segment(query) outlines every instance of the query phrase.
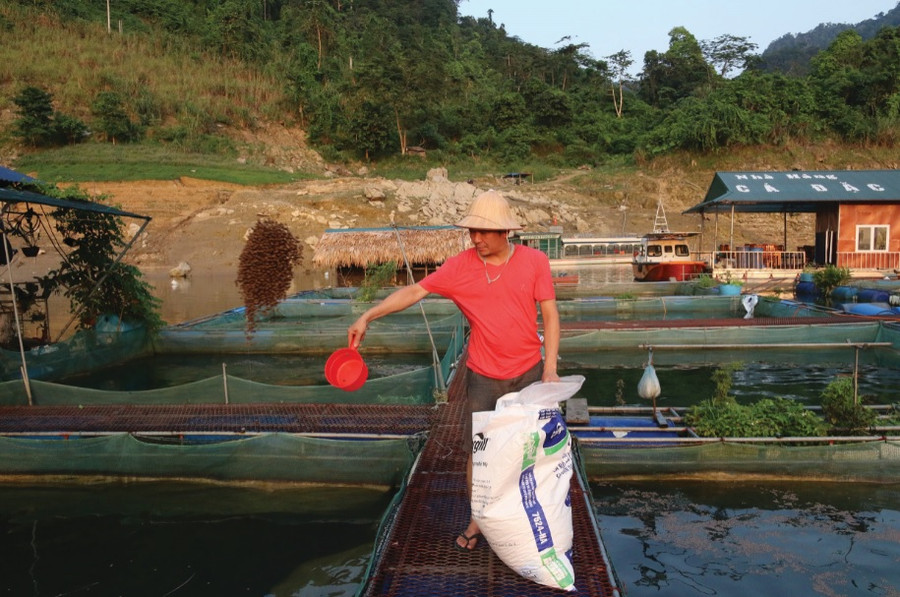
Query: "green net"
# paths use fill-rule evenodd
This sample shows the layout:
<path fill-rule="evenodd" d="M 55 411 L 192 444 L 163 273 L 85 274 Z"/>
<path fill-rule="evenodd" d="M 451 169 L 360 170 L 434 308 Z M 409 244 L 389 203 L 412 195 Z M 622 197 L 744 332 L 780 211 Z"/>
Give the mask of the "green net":
<path fill-rule="evenodd" d="M 706 327 L 699 321 L 697 327 L 626 329 L 606 329 L 583 332 L 571 331 L 561 338 L 560 353 L 590 350 L 634 349 L 642 346 L 671 345 L 715 348 L 724 345 L 762 345 L 832 343 L 863 343 L 876 341 L 883 324 L 878 322 L 843 323 L 839 325 L 800 325 L 728 326 Z"/>
<path fill-rule="evenodd" d="M 705 318 L 714 318 L 743 316 L 745 311 L 740 302 L 741 296 L 707 296 L 703 297 L 685 296 L 633 297 L 632 298 L 612 297 L 589 297 L 558 301 L 557 305 L 561 318 L 570 321 L 610 320 L 629 319 Z"/>
<path fill-rule="evenodd" d="M 107 436 L 60 439 L 35 439 L 0 437 L 0 475 L 112 475 L 116 476 L 204 478 L 227 481 L 249 480 L 397 486 L 414 458 L 417 445 L 405 439 L 350 440 L 301 437 L 283 433 L 275 433 L 198 443 L 166 443 L 122 433 Z"/>
<path fill-rule="evenodd" d="M 167 387 L 132 391 L 81 387 L 32 378 L 30 384 L 32 404 L 45 405 L 128 404 L 281 403 L 310 403 L 429 404 L 442 396 L 453 367 L 463 350 L 465 339 L 464 318 L 458 313 L 439 322 L 443 331 L 422 331 L 421 314 L 415 331 L 395 331 L 386 336 L 368 334 L 366 340 L 366 354 L 399 350 L 396 345 L 402 345 L 405 352 L 416 353 L 409 345 L 416 342 L 418 352 L 432 354 L 432 365 L 383 377 L 371 378 L 357 391 L 347 392 L 323 383 L 312 385 L 283 385 L 275 383 L 261 383 L 227 374 L 200 379 Z M 88 368 L 109 364 L 116 355 L 111 353 L 100 358 L 97 352 L 106 349 L 96 343 L 60 347 L 49 356 L 55 359 L 68 356 L 69 362 L 51 371 L 51 366 L 45 359 L 35 363 L 34 357 L 30 356 L 29 372 L 42 366 L 45 376 L 55 378 L 49 373 L 61 370 L 76 372 Z M 193 351 L 207 353 L 228 352 L 214 342 L 215 332 L 187 332 L 195 337 L 189 341 L 184 338 L 185 348 L 174 341 L 166 344 L 161 353 L 185 354 L 188 359 Z M 0 383 L 0 405 L 28 405 L 28 394 L 21 378 Z M 300 349 L 322 355 L 321 339 L 336 337 L 341 341 L 334 348 L 346 347 L 346 325 L 319 338 L 306 335 L 298 345 Z M 295 344 L 286 341 L 273 344 L 265 353 L 291 353 Z M 117 352 L 119 361 L 128 361 L 128 351 Z M 134 348 L 132 357 L 145 353 Z M 321 358 L 319 368 L 323 370 L 326 358 Z M 242 330 L 233 334 L 244 339 Z M 313 343 L 312 347 L 303 348 L 304 343 Z"/>
<path fill-rule="evenodd" d="M 285 386 L 259 383 L 228 375 L 222 377 L 205 379 L 170 387 L 139 391 L 124 391 L 104 390 L 31 380 L 31 390 L 34 404 L 41 405 L 154 404 L 200 404 L 305 403 L 424 404 L 432 403 L 435 384 L 433 368 L 426 368 L 387 377 L 370 380 L 361 388 L 353 392 L 345 392 L 327 385 L 313 386 Z M 23 382 L 16 380 L 0 384 L 0 404 L 7 405 L 25 404 Z"/>
<path fill-rule="evenodd" d="M 51 345 L 37 347 L 25 352 L 25 360 L 29 377 L 33 379 L 60 379 L 86 371 L 100 368 L 144 354 L 148 354 L 150 350 L 149 339 L 144 329 L 134 329 L 126 331 L 113 331 L 81 330 L 68 339 Z M 0 350 L 0 379 L 13 379 L 21 377 L 22 357 L 19 352 Z"/>
<path fill-rule="evenodd" d="M 815 480 L 874 482 L 897 482 L 897 465 L 900 460 L 900 442 L 879 440 L 848 444 L 790 446 L 773 444 L 751 445 L 725 441 L 696 445 L 616 448 L 602 447 L 579 442 L 579 446 L 590 480 L 607 480 L 615 478 L 666 477 L 677 478 L 723 476 L 757 476 L 763 478 L 785 478 Z"/>

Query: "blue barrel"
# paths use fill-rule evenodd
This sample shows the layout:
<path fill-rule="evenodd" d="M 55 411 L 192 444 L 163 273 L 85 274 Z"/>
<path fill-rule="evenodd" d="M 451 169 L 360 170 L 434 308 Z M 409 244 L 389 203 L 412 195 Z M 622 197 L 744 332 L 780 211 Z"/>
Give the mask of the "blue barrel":
<path fill-rule="evenodd" d="M 848 286 L 837 286 L 832 292 L 832 300 L 843 303 L 846 302 L 853 302 L 857 296 L 858 290 L 856 287 Z"/>
<path fill-rule="evenodd" d="M 800 280 L 796 285 L 795 290 L 795 294 L 799 296 L 815 296 L 818 292 L 814 282 L 810 281 L 804 281 Z"/>
<path fill-rule="evenodd" d="M 874 289 L 860 289 L 857 295 L 857 302 L 864 303 L 889 303 L 890 293 L 885 291 Z"/>
<path fill-rule="evenodd" d="M 873 316 L 882 315 L 892 315 L 894 314 L 890 306 L 883 303 L 852 303 L 843 305 L 844 310 L 848 313 L 859 315 Z"/>
<path fill-rule="evenodd" d="M 799 281 L 802 282 L 813 282 L 814 278 L 813 273 L 809 272 L 803 272 L 799 274 Z"/>

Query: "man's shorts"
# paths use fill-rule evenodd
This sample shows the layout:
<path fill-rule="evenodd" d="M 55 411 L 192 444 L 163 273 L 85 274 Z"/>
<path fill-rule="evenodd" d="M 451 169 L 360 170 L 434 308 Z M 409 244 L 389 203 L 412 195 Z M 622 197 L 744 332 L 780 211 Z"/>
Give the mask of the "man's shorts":
<path fill-rule="evenodd" d="M 464 433 L 463 434 L 463 448 L 465 454 L 471 454 L 472 448 L 472 413 L 477 412 L 494 410 L 498 399 L 508 393 L 517 392 L 537 381 L 541 380 L 543 372 L 543 361 L 541 360 L 522 375 L 508 379 L 494 379 L 477 373 L 471 370 L 467 370 L 467 397 Z"/>

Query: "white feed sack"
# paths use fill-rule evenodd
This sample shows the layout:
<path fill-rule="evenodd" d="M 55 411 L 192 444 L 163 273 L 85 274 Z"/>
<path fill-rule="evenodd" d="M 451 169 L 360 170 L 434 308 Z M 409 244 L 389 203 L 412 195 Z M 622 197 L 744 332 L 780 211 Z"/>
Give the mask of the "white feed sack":
<path fill-rule="evenodd" d="M 473 469 L 472 514 L 487 542 L 505 564 L 522 576 L 543 585 L 573 591 L 575 587 L 571 554 L 573 539 L 571 506 L 569 494 L 573 466 L 570 435 L 559 410 L 559 403 L 573 397 L 586 379 L 582 376 L 568 376 L 555 383 L 535 383 L 518 392 L 508 394 L 499 399 L 495 411 L 473 412 Z"/>

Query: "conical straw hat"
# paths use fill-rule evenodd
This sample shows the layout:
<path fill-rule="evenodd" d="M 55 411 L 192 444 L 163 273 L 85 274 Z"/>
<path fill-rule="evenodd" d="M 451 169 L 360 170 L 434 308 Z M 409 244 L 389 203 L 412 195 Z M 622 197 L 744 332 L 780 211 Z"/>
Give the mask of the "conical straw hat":
<path fill-rule="evenodd" d="M 476 197 L 471 204 L 467 215 L 455 225 L 459 227 L 483 230 L 521 230 L 522 226 L 518 224 L 506 199 L 498 191 L 489 190 Z"/>

